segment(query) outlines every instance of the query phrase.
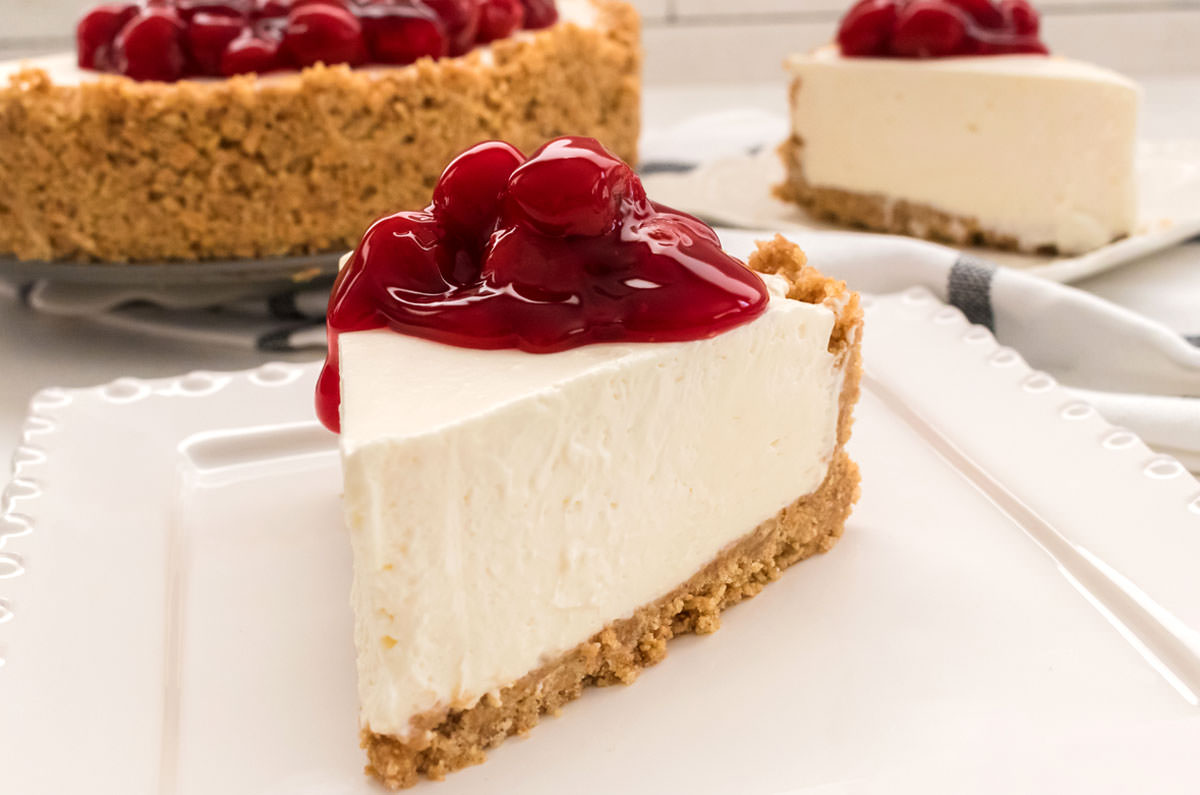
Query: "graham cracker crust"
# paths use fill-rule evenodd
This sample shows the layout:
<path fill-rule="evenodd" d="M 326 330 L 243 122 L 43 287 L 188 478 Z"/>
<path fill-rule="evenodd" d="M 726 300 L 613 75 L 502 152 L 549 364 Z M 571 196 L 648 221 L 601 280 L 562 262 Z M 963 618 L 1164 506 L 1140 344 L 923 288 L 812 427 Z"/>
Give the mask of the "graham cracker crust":
<path fill-rule="evenodd" d="M 423 777 L 440 780 L 448 773 L 484 761 L 486 751 L 514 734 L 524 734 L 537 725 L 542 714 L 556 714 L 562 706 L 580 696 L 585 686 L 632 683 L 641 670 L 664 659 L 669 639 L 685 633 L 707 634 L 719 629 L 721 611 L 757 594 L 791 565 L 834 546 L 859 495 L 859 470 L 843 449 L 849 438 L 860 384 L 862 316 L 857 295 L 808 266 L 799 248 L 781 237 L 760 244 L 748 263 L 757 271 L 783 274 L 792 284 L 789 298 L 827 305 L 838 314 L 829 347 L 845 371 L 839 406 L 837 443 L 824 482 L 816 491 L 801 497 L 733 544 L 694 576 L 662 598 L 639 609 L 632 617 L 616 621 L 582 644 L 469 708 L 433 711 L 414 718 L 413 725 L 423 737 L 408 742 L 364 729 L 360 738 L 370 760 L 366 770 L 392 790 L 413 786 Z"/>
<path fill-rule="evenodd" d="M 148 261 L 268 257 L 354 248 L 366 226 L 383 214 L 424 207 L 444 166 L 460 151 L 485 139 L 504 139 L 528 153 L 553 136 L 572 134 L 596 137 L 626 161 L 635 163 L 640 120 L 640 23 L 636 10 L 620 0 L 591 0 L 597 15 L 592 28 L 565 23 L 497 42 L 463 56 L 381 71 L 318 66 L 293 74 L 165 84 L 107 76 L 78 85 L 54 85 L 44 69 L 25 69 L 0 86 L 0 252 L 25 260 Z"/>
<path fill-rule="evenodd" d="M 976 246 L 1052 256 L 1058 254 L 1056 246 L 1022 247 L 1015 237 L 998 233 L 983 226 L 976 218 L 944 212 L 925 204 L 887 196 L 812 185 L 806 180 L 803 163 L 804 142 L 794 135 L 780 146 L 778 151 L 786 169 L 786 181 L 773 189 L 777 197 L 800 205 L 817 217 L 848 226 L 933 240 L 963 246 Z"/>

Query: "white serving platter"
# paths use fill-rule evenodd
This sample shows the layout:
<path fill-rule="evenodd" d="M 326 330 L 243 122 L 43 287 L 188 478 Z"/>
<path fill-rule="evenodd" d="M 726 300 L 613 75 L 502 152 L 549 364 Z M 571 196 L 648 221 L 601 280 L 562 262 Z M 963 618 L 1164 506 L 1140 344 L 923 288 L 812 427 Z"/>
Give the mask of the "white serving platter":
<path fill-rule="evenodd" d="M 1200 141 L 1142 142 L 1138 145 L 1137 164 L 1139 199 L 1139 222 L 1137 230 L 1128 237 L 1082 255 L 1066 257 L 1052 257 L 978 248 L 964 249 L 979 257 L 1060 282 L 1073 282 L 1136 260 L 1200 235 Z M 784 181 L 784 168 L 772 147 L 757 152 L 714 159 L 684 173 L 658 173 L 642 177 L 647 190 L 659 202 L 692 213 L 715 225 L 757 229 L 800 231 L 843 230 L 847 228 L 813 217 L 799 206 L 774 198 L 771 187 Z"/>
<path fill-rule="evenodd" d="M 1174 460 L 1155 455 L 1130 433 L 1111 426 L 957 312 L 918 290 L 868 301 L 865 387 L 850 450 L 863 469 L 863 495 L 837 548 L 799 565 L 758 597 L 729 611 L 716 635 L 674 640 L 667 659 L 629 687 L 594 689 L 532 732 L 493 751 L 488 762 L 416 790 L 443 793 L 729 793 L 1194 792 L 1200 771 L 1200 485 Z M 0 514 L 0 792 L 22 795 L 356 795 L 383 791 L 363 776 L 357 734 L 347 546 L 341 522 L 339 465 L 332 436 L 311 421 L 315 365 L 270 364 L 252 371 L 43 391 L 35 398 Z"/>

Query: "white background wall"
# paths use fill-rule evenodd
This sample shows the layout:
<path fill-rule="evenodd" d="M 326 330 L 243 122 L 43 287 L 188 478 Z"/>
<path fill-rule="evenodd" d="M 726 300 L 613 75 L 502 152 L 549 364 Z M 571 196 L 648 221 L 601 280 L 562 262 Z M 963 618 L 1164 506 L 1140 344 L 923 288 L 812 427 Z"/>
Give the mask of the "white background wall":
<path fill-rule="evenodd" d="M 632 0 L 642 13 L 645 23 L 646 81 L 652 85 L 706 82 L 741 83 L 781 79 L 780 62 L 788 52 L 808 49 L 830 39 L 837 21 L 853 0 Z M 1192 73 L 1200 76 L 1200 0 L 1034 0 L 1044 16 L 1045 37 L 1052 50 L 1139 75 Z M 8 56 L 68 48 L 78 12 L 94 3 L 89 0 L 0 0 L 0 52 Z"/>

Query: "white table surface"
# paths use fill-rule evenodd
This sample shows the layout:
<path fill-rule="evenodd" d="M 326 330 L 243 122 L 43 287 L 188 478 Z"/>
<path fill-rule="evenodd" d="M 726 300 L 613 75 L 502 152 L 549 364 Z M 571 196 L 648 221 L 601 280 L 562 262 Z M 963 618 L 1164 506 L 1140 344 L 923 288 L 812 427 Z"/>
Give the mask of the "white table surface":
<path fill-rule="evenodd" d="M 0 461 L 8 461 L 18 438 L 30 396 L 47 386 L 91 386 L 124 376 L 153 377 L 174 375 L 197 369 L 232 370 L 248 368 L 275 359 L 310 360 L 312 354 L 286 356 L 152 339 L 79 321 L 39 315 L 12 302 L 0 298 Z M 1200 245 L 1192 244 L 1087 280 L 1077 285 L 1158 320 L 1181 332 L 1200 333 Z M 648 89 L 645 93 L 644 127 L 649 131 L 701 112 L 749 106 L 783 113 L 786 92 L 782 84 L 764 85 Z M 1200 138 L 1200 76 L 1142 77 L 1146 92 L 1142 137 L 1153 139 Z"/>

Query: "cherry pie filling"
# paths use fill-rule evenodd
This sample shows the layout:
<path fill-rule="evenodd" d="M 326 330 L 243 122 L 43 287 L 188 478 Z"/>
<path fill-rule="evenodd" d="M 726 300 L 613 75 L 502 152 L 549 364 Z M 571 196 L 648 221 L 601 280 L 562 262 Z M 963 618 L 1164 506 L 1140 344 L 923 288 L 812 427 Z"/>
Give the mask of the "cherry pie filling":
<path fill-rule="evenodd" d="M 78 64 L 81 68 L 121 74 L 137 80 L 174 81 L 186 77 L 205 76 L 224 77 L 306 67 L 316 63 L 360 65 L 368 64 L 405 65 L 424 57 L 437 58 L 464 54 L 478 45 L 509 37 L 519 30 L 546 28 L 559 19 L 554 0 L 218 0 L 145 0 L 135 3 L 107 3 L 94 7 L 81 18 L 76 31 Z"/>

